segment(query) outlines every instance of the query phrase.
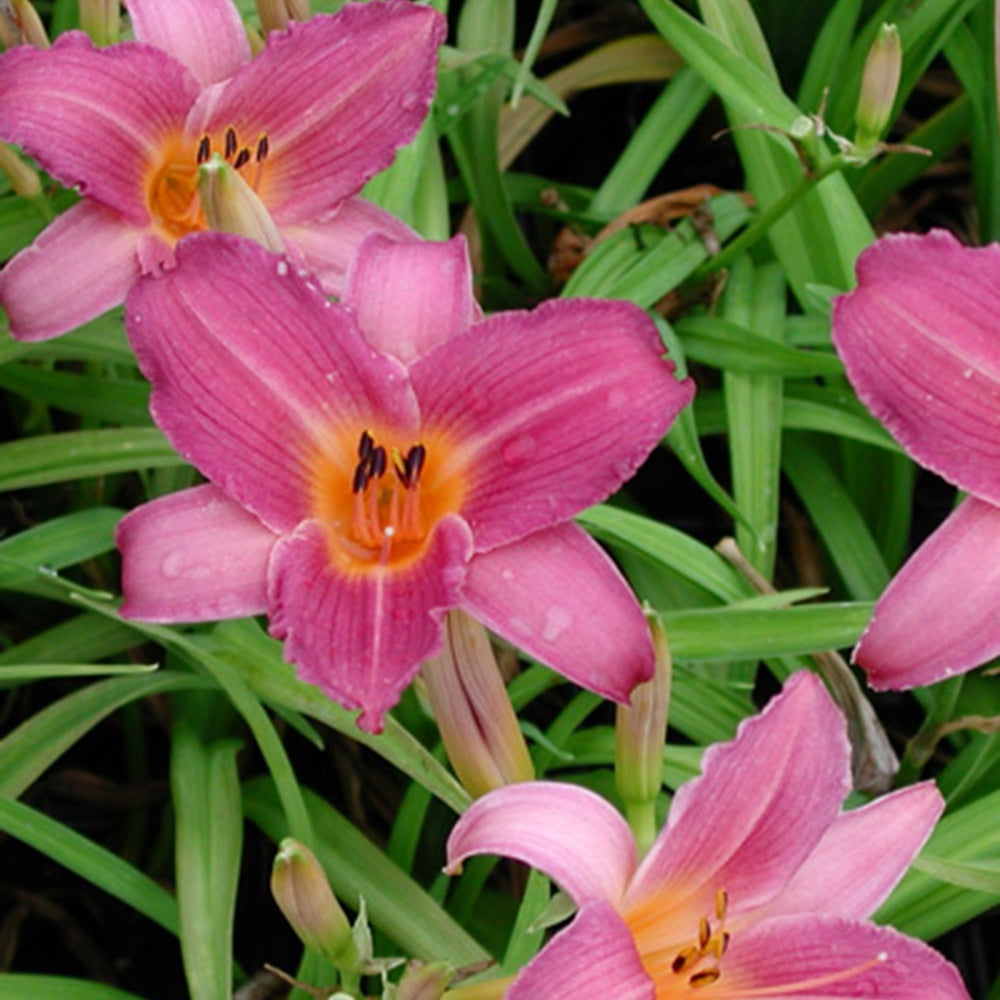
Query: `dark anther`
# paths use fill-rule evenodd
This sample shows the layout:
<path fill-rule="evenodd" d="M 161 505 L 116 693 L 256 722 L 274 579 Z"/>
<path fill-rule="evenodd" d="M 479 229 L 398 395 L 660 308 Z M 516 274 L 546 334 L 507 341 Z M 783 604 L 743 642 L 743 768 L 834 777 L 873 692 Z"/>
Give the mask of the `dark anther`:
<path fill-rule="evenodd" d="M 387 465 L 387 455 L 384 447 L 380 446 L 376 446 L 372 451 L 369 461 L 371 472 L 371 478 L 379 478 L 385 473 Z"/>
<path fill-rule="evenodd" d="M 363 491 L 369 480 L 369 462 L 367 458 L 363 458 L 357 465 L 352 480 L 352 492 L 357 494 Z"/>
<path fill-rule="evenodd" d="M 671 964 L 671 968 L 674 973 L 678 973 L 682 971 L 687 964 L 687 956 L 683 953 L 679 953 L 673 960 Z"/>
<path fill-rule="evenodd" d="M 224 155 L 226 160 L 230 160 L 236 152 L 238 143 L 235 130 L 231 127 L 226 129 L 225 138 L 225 150 Z"/>
<path fill-rule="evenodd" d="M 404 464 L 405 470 L 405 478 L 404 485 L 411 487 L 415 486 L 418 480 L 426 459 L 426 448 L 422 444 L 418 444 L 411 447 L 406 456 Z"/>
<path fill-rule="evenodd" d="M 358 446 L 358 456 L 362 459 L 367 459 L 374 447 L 374 441 L 370 433 L 364 429 L 360 438 Z"/>
<path fill-rule="evenodd" d="M 269 143 L 268 136 L 265 134 L 259 138 L 256 150 L 256 161 L 259 163 L 263 162 L 269 153 Z"/>
<path fill-rule="evenodd" d="M 196 158 L 199 165 L 206 163 L 209 159 L 211 155 L 211 145 L 209 135 L 203 135 L 200 140 L 198 145 Z"/>
<path fill-rule="evenodd" d="M 717 969 L 709 969 L 695 973 L 687 980 L 692 987 L 703 987 L 708 986 L 717 981 L 721 977 L 721 972 Z"/>
<path fill-rule="evenodd" d="M 247 147 L 243 147 L 239 152 L 233 164 L 233 167 L 238 170 L 250 161 L 252 155 L 250 151 Z"/>

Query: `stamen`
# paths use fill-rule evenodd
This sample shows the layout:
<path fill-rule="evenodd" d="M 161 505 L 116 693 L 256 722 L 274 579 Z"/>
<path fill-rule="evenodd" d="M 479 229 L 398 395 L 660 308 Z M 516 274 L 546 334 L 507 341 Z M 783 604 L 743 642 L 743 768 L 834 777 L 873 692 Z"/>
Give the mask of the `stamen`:
<path fill-rule="evenodd" d="M 412 488 L 417 484 L 426 459 L 426 447 L 421 444 L 416 444 L 410 448 L 406 456 L 405 462 L 407 479 L 406 485 Z"/>
<path fill-rule="evenodd" d="M 210 159 L 211 153 L 211 143 L 208 135 L 203 135 L 199 141 L 197 152 L 196 160 L 199 165 L 206 163 Z"/>
<path fill-rule="evenodd" d="M 269 140 L 267 135 L 263 134 L 259 138 L 256 149 L 256 161 L 261 164 L 267 157 L 269 153 Z"/>
<path fill-rule="evenodd" d="M 239 152 L 233 164 L 234 169 L 239 170 L 251 160 L 252 155 L 248 147 L 243 147 Z"/>
<path fill-rule="evenodd" d="M 723 889 L 719 889 L 716 894 L 715 901 L 715 910 L 716 916 L 719 920 L 723 920 L 726 915 L 728 904 L 728 893 Z"/>
<path fill-rule="evenodd" d="M 701 957 L 698 949 L 693 947 L 688 947 L 679 952 L 673 960 L 671 964 L 671 970 L 675 973 L 679 973 L 683 971 Z"/>
<path fill-rule="evenodd" d="M 696 973 L 691 976 L 688 981 L 690 986 L 697 988 L 708 986 L 720 979 L 721 973 L 719 969 L 708 969 Z"/>
<path fill-rule="evenodd" d="M 364 456 L 358 463 L 355 470 L 352 481 L 352 492 L 359 495 L 366 487 L 370 479 L 370 460 L 369 456 Z"/>
<path fill-rule="evenodd" d="M 711 938 L 711 928 L 707 917 L 701 917 L 699 921 L 698 942 L 699 949 L 704 952 Z"/>
<path fill-rule="evenodd" d="M 224 157 L 227 161 L 231 159 L 236 152 L 238 144 L 237 136 L 234 128 L 230 126 L 225 133 L 225 138 Z"/>
<path fill-rule="evenodd" d="M 380 478 L 385 473 L 387 465 L 387 457 L 385 448 L 380 445 L 373 449 L 369 460 L 371 468 L 371 478 Z"/>
<path fill-rule="evenodd" d="M 404 486 L 408 485 L 407 479 L 406 466 L 403 457 L 397 447 L 392 447 L 391 452 L 391 458 L 393 467 L 399 480 Z"/>
<path fill-rule="evenodd" d="M 368 431 L 364 430 L 361 435 L 358 446 L 358 456 L 362 459 L 367 459 L 373 450 L 374 444 L 374 439 Z"/>

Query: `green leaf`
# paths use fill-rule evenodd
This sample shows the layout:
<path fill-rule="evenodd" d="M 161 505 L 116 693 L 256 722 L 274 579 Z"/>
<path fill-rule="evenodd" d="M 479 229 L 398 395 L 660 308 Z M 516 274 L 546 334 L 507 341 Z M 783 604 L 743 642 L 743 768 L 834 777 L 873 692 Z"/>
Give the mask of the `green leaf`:
<path fill-rule="evenodd" d="M 0 1000 L 73 1000 L 143 1000 L 137 995 L 106 985 L 66 977 L 10 973 L 2 973 L 0 977 Z"/>

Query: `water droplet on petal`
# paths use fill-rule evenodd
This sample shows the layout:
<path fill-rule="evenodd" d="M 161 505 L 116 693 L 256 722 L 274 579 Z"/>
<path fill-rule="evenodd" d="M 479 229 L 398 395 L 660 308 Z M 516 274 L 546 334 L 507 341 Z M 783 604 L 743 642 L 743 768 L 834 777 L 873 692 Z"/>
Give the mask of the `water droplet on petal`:
<path fill-rule="evenodd" d="M 288 263 L 283 260 L 279 260 L 276 266 L 276 271 L 279 276 L 286 276 L 289 272 Z"/>
<path fill-rule="evenodd" d="M 515 574 L 512 570 L 508 569 L 504 569 L 501 573 L 501 578 L 506 582 L 512 582 L 515 578 Z"/>
<path fill-rule="evenodd" d="M 401 106 L 405 109 L 410 109 L 416 106 L 420 100 L 420 95 L 414 91 L 406 91 L 401 98 Z"/>
<path fill-rule="evenodd" d="M 522 433 L 510 439 L 502 448 L 502 455 L 505 462 L 512 467 L 517 467 L 523 465 L 531 458 L 535 451 L 535 440 L 530 434 Z"/>
<path fill-rule="evenodd" d="M 169 553 L 162 558 L 160 565 L 160 570 L 163 576 L 170 579 L 175 579 L 180 576 L 184 569 L 185 558 L 183 552 L 175 550 Z"/>
<path fill-rule="evenodd" d="M 546 613 L 542 634 L 543 641 L 552 642 L 556 640 L 569 628 L 573 620 L 572 615 L 565 607 L 553 606 Z"/>
<path fill-rule="evenodd" d="M 619 479 L 623 481 L 629 479 L 633 474 L 635 467 L 633 463 L 624 459 L 620 459 L 612 462 L 612 470 L 614 475 Z"/>

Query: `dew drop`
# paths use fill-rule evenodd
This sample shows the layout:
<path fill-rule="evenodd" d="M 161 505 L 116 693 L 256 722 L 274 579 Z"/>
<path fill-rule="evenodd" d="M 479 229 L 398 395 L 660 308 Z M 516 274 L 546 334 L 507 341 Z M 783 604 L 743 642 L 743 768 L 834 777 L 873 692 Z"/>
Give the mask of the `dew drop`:
<path fill-rule="evenodd" d="M 414 91 L 406 91 L 403 95 L 400 102 L 403 109 L 410 109 L 416 106 L 420 100 L 420 95 Z"/>
<path fill-rule="evenodd" d="M 535 451 L 535 439 L 529 434 L 523 433 L 512 438 L 503 446 L 502 455 L 505 462 L 512 467 L 517 467 L 523 465 L 531 458 Z"/>
<path fill-rule="evenodd" d="M 973 375 L 973 369 L 969 368 L 963 371 L 962 376 L 966 379 L 970 379 Z"/>
<path fill-rule="evenodd" d="M 283 260 L 279 260 L 276 266 L 277 274 L 282 277 L 287 275 L 289 271 L 288 263 Z"/>
<path fill-rule="evenodd" d="M 542 634 L 543 641 L 554 642 L 568 629 L 572 622 L 572 615 L 565 607 L 553 606 L 546 613 Z"/>
<path fill-rule="evenodd" d="M 448 115 L 453 117 L 458 115 L 461 109 L 459 104 L 453 103 L 447 106 L 445 110 Z"/>
<path fill-rule="evenodd" d="M 634 471 L 634 464 L 624 459 L 620 459 L 612 462 L 612 469 L 614 476 L 623 481 L 629 479 L 632 475 Z"/>
<path fill-rule="evenodd" d="M 163 576 L 170 579 L 175 579 L 180 576 L 184 569 L 184 554 L 180 551 L 175 550 L 165 555 L 162 559 L 160 565 L 160 570 Z"/>
<path fill-rule="evenodd" d="M 515 578 L 515 573 L 510 569 L 504 569 L 501 573 L 501 579 L 507 582 L 512 582 Z"/>

